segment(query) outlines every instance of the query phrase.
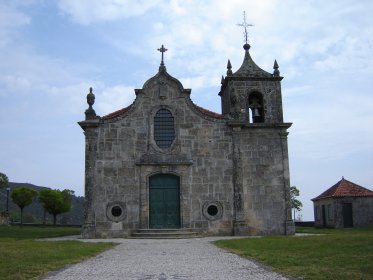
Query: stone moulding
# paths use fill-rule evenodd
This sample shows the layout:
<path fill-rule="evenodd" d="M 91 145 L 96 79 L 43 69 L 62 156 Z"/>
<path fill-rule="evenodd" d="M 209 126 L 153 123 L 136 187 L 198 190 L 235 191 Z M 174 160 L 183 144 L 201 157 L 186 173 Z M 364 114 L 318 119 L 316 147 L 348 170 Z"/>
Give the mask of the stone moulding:
<path fill-rule="evenodd" d="M 191 165 L 193 164 L 193 160 L 189 158 L 188 159 L 186 155 L 178 154 L 174 155 L 166 154 L 143 154 L 137 162 L 136 160 L 136 165 Z"/>
<path fill-rule="evenodd" d="M 237 126 L 249 128 L 260 128 L 264 129 L 269 128 L 283 128 L 287 129 L 291 127 L 292 125 L 292 123 L 248 123 L 244 121 L 231 120 L 227 120 L 227 125 L 230 126 L 234 127 Z"/>

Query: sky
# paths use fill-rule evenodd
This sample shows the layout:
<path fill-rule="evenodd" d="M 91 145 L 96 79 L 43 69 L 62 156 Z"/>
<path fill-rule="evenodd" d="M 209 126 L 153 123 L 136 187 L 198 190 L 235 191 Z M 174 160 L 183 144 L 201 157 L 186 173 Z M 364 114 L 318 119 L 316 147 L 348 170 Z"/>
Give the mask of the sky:
<path fill-rule="evenodd" d="M 77 122 L 83 120 L 89 86 L 93 88 L 96 99 L 94 107 L 97 114 L 102 116 L 131 104 L 135 98 L 134 89 L 141 88 L 146 81 L 157 73 L 161 57 L 157 50 L 163 43 L 168 50 L 164 55 L 168 73 L 181 81 L 184 87 L 192 89 L 191 99 L 198 105 L 216 112 L 221 112 L 219 92 L 221 76 L 226 74 L 227 59 L 230 59 L 234 72 L 241 66 L 244 56 L 243 44 L 244 40 L 243 29 L 236 24 L 243 22 L 242 11 L 246 11 L 247 22 L 254 25 L 248 29 L 251 56 L 259 67 L 269 72 L 273 72 L 273 63 L 276 58 L 281 71 L 284 120 L 293 123 L 288 136 L 291 184 L 300 190 L 300 199 L 303 203 L 303 220 L 313 220 L 312 199 L 343 178 L 373 190 L 373 16 L 373 0 L 229 0 L 186 0 L 180 1 L 146 0 L 0 0 L 0 172 L 5 173 L 11 182 L 30 183 L 51 188 L 72 189 L 78 195 L 84 195 L 84 134 Z"/>

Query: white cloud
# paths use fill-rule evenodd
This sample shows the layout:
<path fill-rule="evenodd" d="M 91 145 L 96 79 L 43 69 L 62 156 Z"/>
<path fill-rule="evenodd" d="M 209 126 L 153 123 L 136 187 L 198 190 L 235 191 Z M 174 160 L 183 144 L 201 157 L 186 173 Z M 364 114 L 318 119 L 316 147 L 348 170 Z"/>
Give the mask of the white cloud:
<path fill-rule="evenodd" d="M 96 91 L 95 96 L 96 94 L 96 99 L 94 107 L 97 114 L 102 116 L 123 108 L 131 104 L 135 100 L 134 87 L 121 85 L 115 85 L 117 86 L 105 87 Z"/>
<path fill-rule="evenodd" d="M 66 113 L 70 113 L 76 115 L 80 115 L 84 118 L 84 113 L 88 106 L 86 102 L 86 96 L 89 92 L 89 88 L 92 87 L 95 95 L 95 103 L 93 106 L 97 115 L 103 116 L 112 112 L 123 108 L 131 104 L 135 100 L 134 87 L 122 85 L 108 86 L 99 81 L 83 81 L 77 84 L 66 85 L 59 87 L 51 87 L 46 89 L 47 93 L 57 100 L 54 102 L 62 104 L 54 109 L 55 113 L 59 111 Z"/>
<path fill-rule="evenodd" d="M 220 82 L 218 78 L 201 75 L 201 76 L 188 77 L 184 78 L 179 78 L 185 88 L 192 88 L 193 90 L 197 90 L 206 88 L 217 85 Z"/>
<path fill-rule="evenodd" d="M 57 106 L 52 111 L 57 112 L 64 114 L 68 114 L 81 115 L 83 120 L 84 115 L 84 111 L 88 108 L 86 101 L 86 96 L 89 92 L 89 88 L 95 83 L 93 82 L 82 81 L 81 83 L 75 84 L 66 85 L 57 87 L 58 86 L 48 86 L 45 90 L 45 94 L 51 96 L 55 101 L 51 104 L 60 104 Z"/>
<path fill-rule="evenodd" d="M 6 46 L 9 42 L 13 40 L 17 29 L 21 26 L 29 24 L 31 20 L 29 16 L 19 11 L 15 8 L 10 5 L 5 4 L 4 2 L 0 2 L 0 48 Z"/>
<path fill-rule="evenodd" d="M 113 21 L 136 16 L 142 15 L 148 10 L 159 4 L 160 0 L 154 0 L 150 1 L 144 0 L 138 0 L 134 1 L 130 0 L 78 0 L 80 1 L 72 0 L 59 0 L 58 5 L 62 12 L 68 15 L 76 22 L 80 24 L 86 25 L 99 22 Z"/>
<path fill-rule="evenodd" d="M 6 90 L 4 90 L 0 92 L 0 96 L 6 94 L 8 90 L 13 91 L 24 91 L 29 89 L 31 85 L 30 81 L 27 77 L 15 75 L 12 73 L 8 73 L 10 74 L 0 75 L 0 85 Z"/>
<path fill-rule="evenodd" d="M 301 158 L 306 161 L 310 159 L 323 161 L 342 159 L 355 154 L 366 153 L 373 149 L 373 129 L 371 125 L 373 118 L 371 107 L 373 103 L 373 97 L 359 94 L 357 97 L 354 93 L 343 92 L 342 90 L 336 94 L 333 92 L 321 92 L 321 95 L 316 96 L 312 99 L 302 95 L 300 99 L 289 107 L 287 112 L 289 120 L 294 123 L 291 129 L 291 138 L 296 139 L 292 144 L 292 150 L 296 153 L 298 158 Z M 293 98 L 298 98 L 294 94 Z"/>

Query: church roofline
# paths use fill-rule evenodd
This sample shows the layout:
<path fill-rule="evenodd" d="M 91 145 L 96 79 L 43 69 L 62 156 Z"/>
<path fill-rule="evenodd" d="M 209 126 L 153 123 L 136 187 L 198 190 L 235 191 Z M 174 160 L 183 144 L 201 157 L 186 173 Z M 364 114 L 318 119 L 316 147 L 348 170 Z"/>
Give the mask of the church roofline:
<path fill-rule="evenodd" d="M 126 107 L 113 112 L 101 117 L 97 117 L 97 118 L 94 122 L 95 124 L 99 122 L 100 121 L 105 121 L 114 119 L 122 116 L 125 115 L 134 108 L 134 103 Z M 197 105 L 192 101 L 188 98 L 190 100 L 191 106 L 191 107 L 204 115 L 212 118 L 221 120 L 225 119 L 225 116 L 223 115 L 209 110 Z M 86 121 L 82 121 L 84 122 L 78 122 L 80 123 L 78 124 L 88 122 Z M 185 91 L 190 93 L 191 92 L 187 90 L 183 90 Z"/>
<path fill-rule="evenodd" d="M 133 104 L 132 104 L 128 106 L 119 110 L 113 112 L 106 115 L 102 117 L 101 116 L 101 120 L 108 120 L 116 118 L 121 116 L 125 114 L 131 110 L 133 106 Z"/>
<path fill-rule="evenodd" d="M 255 63 L 251 57 L 249 50 L 250 49 L 250 45 L 246 43 L 243 47 L 245 51 L 245 55 L 242 64 L 238 70 L 230 75 L 228 76 L 235 76 L 254 77 L 272 77 L 272 74 L 266 71 L 261 68 Z"/>
<path fill-rule="evenodd" d="M 158 79 L 159 77 L 163 75 L 164 76 L 177 84 L 181 92 L 185 90 L 181 82 L 176 78 L 171 75 L 167 72 L 166 67 L 161 65 L 159 68 L 159 71 L 152 77 L 147 80 L 143 85 L 142 89 L 146 89 L 150 83 L 154 80 Z M 190 92 L 190 89 L 189 90 Z"/>
<path fill-rule="evenodd" d="M 250 46 L 247 42 L 243 47 L 245 51 L 245 56 L 241 66 L 237 71 L 233 73 L 231 63 L 228 59 L 227 68 L 227 75 L 222 77 L 221 86 L 221 90 L 218 95 L 221 96 L 227 85 L 229 81 L 280 81 L 284 78 L 279 75 L 278 64 L 276 60 L 275 61 L 274 68 L 275 70 L 273 74 L 266 71 L 261 68 L 254 62 L 249 53 Z"/>
<path fill-rule="evenodd" d="M 225 119 L 225 116 L 221 114 L 211 111 L 199 106 L 192 102 L 193 106 L 200 112 L 205 115 L 216 119 Z"/>

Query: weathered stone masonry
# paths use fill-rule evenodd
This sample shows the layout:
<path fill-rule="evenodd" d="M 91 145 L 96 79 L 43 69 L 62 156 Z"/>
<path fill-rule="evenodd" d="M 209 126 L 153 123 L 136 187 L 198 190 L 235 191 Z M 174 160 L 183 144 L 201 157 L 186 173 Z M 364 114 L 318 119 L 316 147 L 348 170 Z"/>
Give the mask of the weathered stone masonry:
<path fill-rule="evenodd" d="M 289 173 L 287 143 L 287 129 L 292 124 L 283 122 L 280 77 L 276 61 L 274 74 L 268 73 L 258 67 L 252 60 L 249 53 L 249 45 L 245 44 L 245 59 L 240 69 L 233 74 L 229 61 L 227 76 L 222 78 L 221 92 L 222 114 L 213 113 L 194 104 L 190 98 L 191 90 L 185 89 L 179 81 L 168 74 L 162 60 L 159 72 L 145 83 L 142 89 L 136 89 L 136 99 L 132 105 L 103 117 L 97 117 L 92 107 L 94 99 L 92 91 L 87 97 L 89 106 L 86 112 L 86 120 L 79 123 L 85 132 L 86 140 L 86 162 L 85 191 L 86 195 L 85 220 L 82 231 L 84 237 L 126 237 L 138 229 L 155 228 L 171 228 L 191 229 L 205 235 L 221 235 L 294 234 L 294 228 L 289 205 Z"/>

